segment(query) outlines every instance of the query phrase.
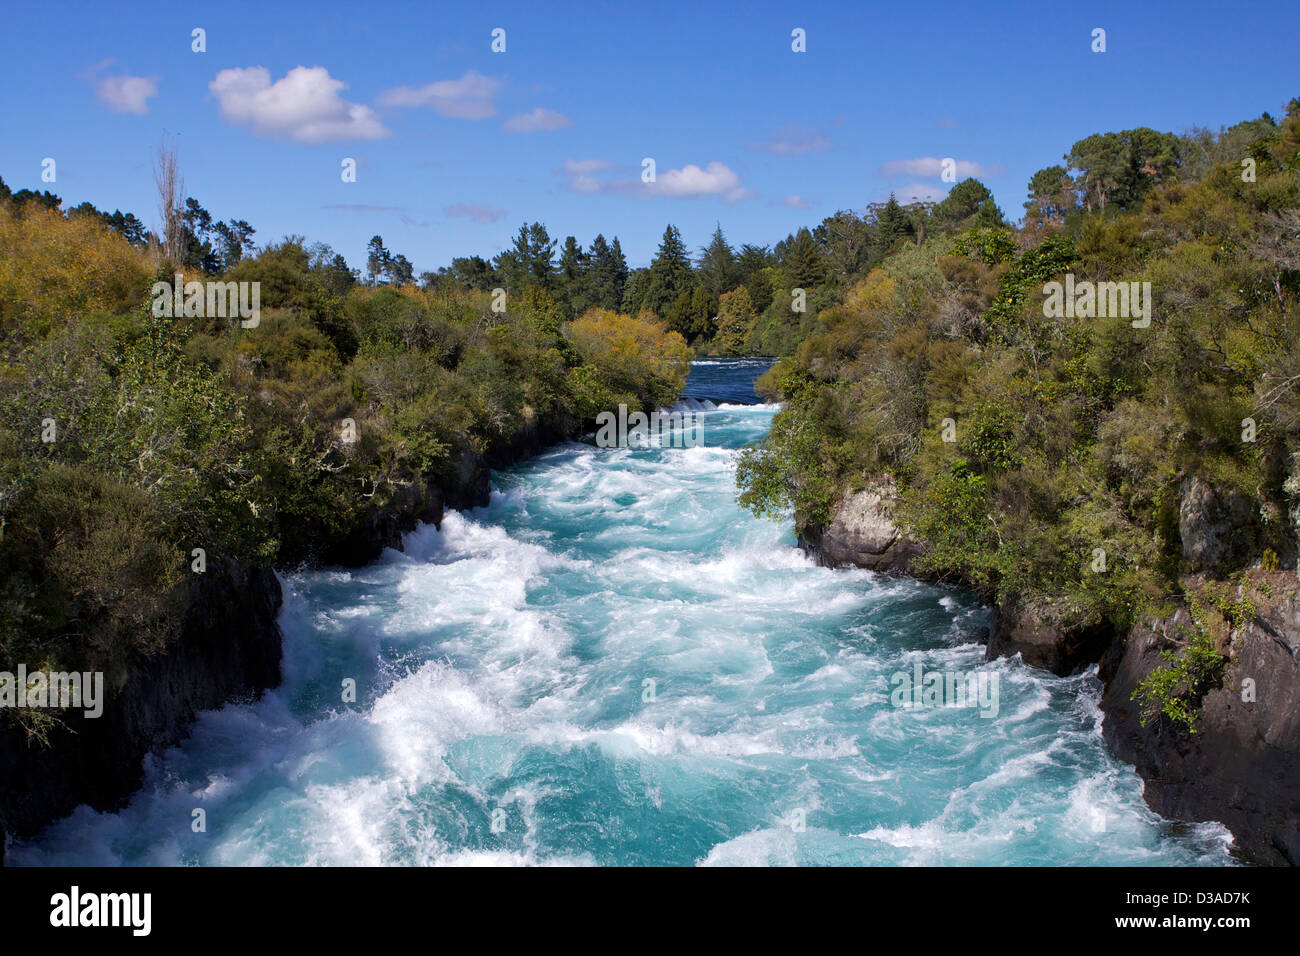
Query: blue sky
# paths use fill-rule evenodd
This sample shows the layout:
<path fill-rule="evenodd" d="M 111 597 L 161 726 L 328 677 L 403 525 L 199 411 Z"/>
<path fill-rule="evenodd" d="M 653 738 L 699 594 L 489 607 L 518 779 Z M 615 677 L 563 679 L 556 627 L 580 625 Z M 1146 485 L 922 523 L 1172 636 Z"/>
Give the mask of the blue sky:
<path fill-rule="evenodd" d="M 554 237 L 619 236 L 632 266 L 647 264 L 670 221 L 697 250 L 719 221 L 731 242 L 771 243 L 836 211 L 889 197 L 942 196 L 937 160 L 949 156 L 988 185 L 1009 217 L 1019 217 L 1028 177 L 1089 133 L 1144 125 L 1166 130 L 1225 125 L 1280 109 L 1300 91 L 1300 4 L 1163 2 L 1134 4 L 940 3 L 708 3 L 322 3 L 127 4 L 11 3 L 0 10 L 0 174 L 12 188 L 50 188 L 66 201 L 134 212 L 152 227 L 157 219 L 150 163 L 163 131 L 174 136 L 186 187 L 217 219 L 246 218 L 262 243 L 293 233 L 328 243 L 360 267 L 368 238 L 377 233 L 423 271 L 465 254 L 491 255 L 506 246 L 522 221 L 542 220 Z M 644 157 L 656 160 L 656 184 L 646 188 L 639 176 Z M 41 161 L 55 158 L 57 182 L 40 183 Z M 340 181 L 343 158 L 357 160 L 357 182 Z M 206 30 L 206 53 L 191 52 L 194 27 Z M 1090 51 L 1096 27 L 1106 29 L 1106 53 Z M 806 30 L 806 53 L 791 51 L 794 28 Z M 506 52 L 491 51 L 493 28 L 505 29 Z"/>

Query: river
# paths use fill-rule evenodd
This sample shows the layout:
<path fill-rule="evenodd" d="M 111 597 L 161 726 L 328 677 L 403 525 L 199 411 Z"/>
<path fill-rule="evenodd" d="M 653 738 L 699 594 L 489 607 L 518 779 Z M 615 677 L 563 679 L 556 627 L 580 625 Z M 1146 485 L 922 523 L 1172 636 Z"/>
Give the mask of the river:
<path fill-rule="evenodd" d="M 703 444 L 696 447 L 611 448 L 570 442 L 493 476 L 492 504 L 407 535 L 404 554 L 391 551 L 361 570 L 328 569 L 283 576 L 284 683 L 261 699 L 202 714 L 186 742 L 147 762 L 145 784 L 120 813 L 80 810 L 9 851 L 12 865 L 845 864 L 1109 865 L 1228 864 L 1229 835 L 1217 824 L 1182 825 L 1163 820 L 1145 806 L 1135 770 L 1110 756 L 1100 735 L 1099 683 L 1092 673 L 1062 679 L 1006 660 L 985 664 L 979 640 L 988 612 L 960 591 L 861 571 L 820 569 L 800 554 L 789 527 L 750 516 L 734 502 L 734 451 L 764 434 L 777 408 L 758 403 L 750 385 L 763 360 L 708 360 L 694 364 L 683 407 L 699 416 Z M 897 705 L 897 675 L 915 673 L 979 674 L 997 693 L 996 707 Z M 356 681 L 356 702 L 343 701 L 344 680 Z"/>

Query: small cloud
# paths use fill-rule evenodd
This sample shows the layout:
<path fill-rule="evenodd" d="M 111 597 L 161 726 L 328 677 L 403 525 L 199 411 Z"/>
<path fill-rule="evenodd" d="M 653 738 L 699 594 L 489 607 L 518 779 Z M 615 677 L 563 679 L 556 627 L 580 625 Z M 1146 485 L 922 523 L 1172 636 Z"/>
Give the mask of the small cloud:
<path fill-rule="evenodd" d="M 699 198 L 726 193 L 729 201 L 742 188 L 737 174 L 720 162 L 712 161 L 704 168 L 691 163 L 679 169 L 671 169 L 659 175 L 656 182 L 646 184 L 651 192 L 673 198 Z"/>
<path fill-rule="evenodd" d="M 951 118 L 945 117 L 940 117 L 935 120 L 936 125 L 942 128 L 955 129 L 957 125 L 956 121 Z"/>
<path fill-rule="evenodd" d="M 932 157 L 919 158 L 890 161 L 879 167 L 878 176 L 889 179 L 905 176 L 929 178 L 939 178 L 944 170 L 943 160 Z M 971 177 L 988 178 L 1001 176 L 1004 172 L 1004 167 L 999 164 L 987 167 L 975 162 L 966 160 L 955 160 L 955 174 L 960 179 Z"/>
<path fill-rule="evenodd" d="M 157 95 L 158 89 L 158 78 L 123 75 L 98 78 L 94 80 L 97 98 L 113 112 L 143 115 L 148 112 L 148 99 Z"/>
<path fill-rule="evenodd" d="M 331 77 L 324 67 L 297 67 L 272 84 L 269 71 L 260 67 L 221 70 L 209 85 L 224 118 L 235 125 L 250 127 L 256 134 L 277 136 L 302 143 L 313 144 L 344 140 L 365 140 L 383 138 L 389 134 L 370 107 L 344 101 L 338 94 L 347 84 Z"/>
<path fill-rule="evenodd" d="M 490 223 L 498 221 L 506 215 L 506 210 L 502 208 L 473 202 L 456 204 L 445 207 L 443 211 L 446 216 L 454 217 L 467 218 L 480 223 Z"/>
<path fill-rule="evenodd" d="M 567 159 L 563 167 L 555 172 L 568 177 L 564 188 L 572 192 L 589 195 L 600 194 L 625 196 L 643 199 L 658 197 L 692 199 L 716 196 L 729 203 L 755 198 L 757 194 L 742 184 L 739 176 L 724 164 L 713 160 L 703 168 L 694 164 L 659 172 L 656 181 L 647 183 L 640 180 L 640 169 L 630 174 L 627 167 L 605 160 L 579 160 Z"/>
<path fill-rule="evenodd" d="M 618 167 L 612 161 L 596 159 L 576 160 L 570 158 L 566 158 L 563 168 L 563 173 L 569 175 L 588 175 L 592 173 L 612 170 Z"/>
<path fill-rule="evenodd" d="M 503 131 L 510 133 L 530 133 L 552 131 L 564 128 L 570 128 L 575 125 L 569 118 L 553 110 L 538 107 L 527 113 L 512 117 L 505 122 L 502 127 Z"/>
<path fill-rule="evenodd" d="M 835 147 L 830 138 L 815 128 L 793 123 L 774 133 L 766 142 L 752 142 L 747 145 L 752 151 L 794 156 L 825 152 Z"/>
<path fill-rule="evenodd" d="M 797 194 L 791 194 L 778 201 L 770 203 L 770 205 L 787 207 L 793 209 L 802 210 L 811 208 L 815 203 L 804 198 Z"/>
<path fill-rule="evenodd" d="M 380 105 L 404 108 L 428 107 L 443 116 L 460 119 L 478 120 L 494 116 L 497 112 L 493 99 L 503 84 L 501 79 L 483 75 L 470 69 L 460 79 L 439 81 L 417 88 L 403 86 L 387 90 L 380 94 L 377 101 Z"/>

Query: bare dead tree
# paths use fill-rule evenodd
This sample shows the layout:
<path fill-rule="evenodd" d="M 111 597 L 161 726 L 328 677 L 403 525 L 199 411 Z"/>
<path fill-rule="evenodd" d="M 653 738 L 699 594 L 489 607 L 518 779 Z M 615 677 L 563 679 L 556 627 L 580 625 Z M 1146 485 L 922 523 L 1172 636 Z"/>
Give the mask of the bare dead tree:
<path fill-rule="evenodd" d="M 174 147 L 165 136 L 158 145 L 154 166 L 154 179 L 158 196 L 158 212 L 160 219 L 159 235 L 161 243 L 160 253 L 162 257 L 177 265 L 182 259 L 182 228 L 180 198 L 184 189 L 180 175 L 176 152 Z"/>

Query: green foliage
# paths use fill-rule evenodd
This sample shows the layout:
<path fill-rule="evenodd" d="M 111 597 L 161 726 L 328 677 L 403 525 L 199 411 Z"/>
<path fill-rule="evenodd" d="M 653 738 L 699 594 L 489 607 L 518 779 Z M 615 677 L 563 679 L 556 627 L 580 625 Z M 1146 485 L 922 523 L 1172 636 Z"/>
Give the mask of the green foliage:
<path fill-rule="evenodd" d="M 261 283 L 261 322 L 253 329 L 219 318 L 159 318 L 142 304 L 152 276 L 171 281 L 171 265 L 155 266 L 103 217 L 82 210 L 67 218 L 34 205 L 20 214 L 0 198 L 0 422 L 0 671 L 17 661 L 120 673 L 133 653 L 155 654 L 177 635 L 194 548 L 203 548 L 210 569 L 232 560 L 255 566 L 289 566 L 348 554 L 386 508 L 418 506 L 430 485 L 456 489 L 467 453 L 494 460 L 509 454 L 526 434 L 572 433 L 581 423 L 620 403 L 642 409 L 670 404 L 681 392 L 690 351 L 657 321 L 598 311 L 567 324 L 573 284 L 582 287 L 590 270 L 604 270 L 592 295 L 615 296 L 626 270 L 618 244 L 594 243 L 591 263 L 575 242 L 566 244 L 564 286 L 552 289 L 546 264 L 552 244 L 539 226 L 520 231 L 530 258 L 509 264 L 523 280 L 504 314 L 493 309 L 493 294 L 439 279 L 420 291 L 376 236 L 376 285 L 361 285 L 333 251 L 291 237 L 254 255 L 242 255 L 223 278 Z M 196 238 L 215 229 L 195 202 L 189 219 Z M 48 739 L 51 725 L 27 726 L 36 739 Z M 480 280 L 491 272 L 470 266 Z"/>
<path fill-rule="evenodd" d="M 1222 651 L 1220 635 L 1224 628 L 1237 629 L 1255 618 L 1255 608 L 1247 598 L 1231 601 L 1226 587 L 1207 585 L 1202 594 L 1188 594 L 1187 602 L 1192 622 L 1192 633 L 1184 636 L 1180 649 L 1161 651 L 1162 664 L 1154 668 L 1142 680 L 1131 696 L 1142 704 L 1142 726 L 1158 714 L 1163 714 L 1176 726 L 1194 735 L 1203 693 L 1221 684 L 1227 657 Z"/>
<path fill-rule="evenodd" d="M 865 218 L 839 212 L 816 231 L 834 275 L 869 268 L 817 311 L 817 321 L 760 385 L 785 403 L 768 437 L 743 454 L 737 476 L 741 503 L 766 515 L 793 513 L 798 532 L 816 534 L 841 496 L 889 471 L 899 485 L 898 521 L 926 547 L 915 567 L 977 588 L 992 599 L 1034 593 L 1066 602 L 1077 620 L 1119 628 L 1181 586 L 1191 568 L 1183 557 L 1183 493 L 1188 478 L 1200 478 L 1228 501 L 1245 501 L 1232 533 L 1241 568 L 1258 556 L 1270 568 L 1294 552 L 1300 478 L 1300 255 L 1294 241 L 1300 211 L 1300 106 L 1282 124 L 1255 120 L 1228 135 L 1189 141 L 1142 129 L 1080 141 L 1072 152 L 1073 179 L 1060 165 L 1035 173 L 1025 225 L 1017 232 L 996 221 L 988 191 L 972 180 L 960 185 L 928 215 L 914 216 L 919 242 L 893 240 L 883 260 L 860 248 L 879 241 L 882 218 L 901 228 L 898 212 L 881 203 Z M 1127 316 L 1046 318 L 1041 287 L 1067 273 L 1080 282 L 1151 282 L 1152 324 L 1136 329 Z M 1258 183 L 1242 183 L 1240 158 L 1246 147 L 1259 165 Z M 1165 689 L 1211 668 L 1194 656 Z M 1194 144 L 1202 156 L 1222 151 L 1220 166 L 1186 164 Z M 1225 607 L 1214 611 L 1240 623 L 1249 609 Z M 952 419 L 956 441 L 940 440 L 943 420 Z M 1242 439 L 1247 417 L 1257 424 L 1255 441 Z"/>

